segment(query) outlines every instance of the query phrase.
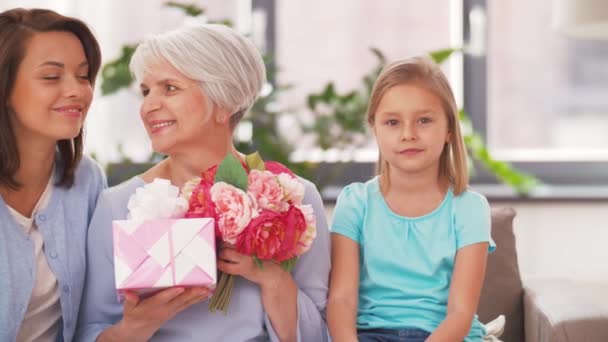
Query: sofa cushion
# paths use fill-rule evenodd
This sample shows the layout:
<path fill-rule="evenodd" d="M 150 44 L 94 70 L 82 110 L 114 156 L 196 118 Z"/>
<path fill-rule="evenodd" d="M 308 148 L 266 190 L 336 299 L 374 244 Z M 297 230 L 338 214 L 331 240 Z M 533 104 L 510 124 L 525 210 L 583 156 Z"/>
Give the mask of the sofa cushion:
<path fill-rule="evenodd" d="M 479 320 L 483 323 L 490 322 L 503 313 L 506 318 L 505 330 L 501 338 L 504 342 L 524 342 L 523 299 L 523 293 L 522 282 L 519 270 L 513 226 L 513 219 L 516 212 L 511 208 L 492 208 L 492 237 L 497 246 L 496 251 L 488 255 L 485 279 L 478 309 Z"/>
<path fill-rule="evenodd" d="M 608 291 L 608 284 L 592 284 L 578 283 L 565 279 L 546 279 L 539 278 L 527 280 L 524 297 L 526 341 L 543 342 L 593 342 L 608 341 L 608 302 L 605 298 Z"/>

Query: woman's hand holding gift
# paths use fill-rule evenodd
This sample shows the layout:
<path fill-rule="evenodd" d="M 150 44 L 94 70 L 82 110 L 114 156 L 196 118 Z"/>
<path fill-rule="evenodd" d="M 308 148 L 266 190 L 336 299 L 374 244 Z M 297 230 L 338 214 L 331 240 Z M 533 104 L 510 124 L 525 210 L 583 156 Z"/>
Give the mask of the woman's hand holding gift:
<path fill-rule="evenodd" d="M 119 337 L 124 340 L 135 341 L 147 341 L 156 331 L 177 314 L 191 306 L 207 299 L 211 294 L 211 290 L 205 287 L 192 287 L 187 289 L 178 287 L 161 291 L 148 298 L 142 299 L 132 292 L 125 293 L 125 300 L 123 310 L 123 317 L 120 323 L 115 326 L 114 337 Z"/>

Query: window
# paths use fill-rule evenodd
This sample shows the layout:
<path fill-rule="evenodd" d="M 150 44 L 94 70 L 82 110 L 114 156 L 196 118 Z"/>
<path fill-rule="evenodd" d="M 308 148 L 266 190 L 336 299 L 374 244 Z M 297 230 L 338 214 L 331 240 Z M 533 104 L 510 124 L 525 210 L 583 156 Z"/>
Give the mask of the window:
<path fill-rule="evenodd" d="M 310 136 L 303 135 L 293 129 L 294 120 L 304 120 L 311 119 L 306 108 L 306 100 L 309 94 L 321 92 L 327 83 L 333 81 L 339 95 L 362 88 L 362 78 L 376 67 L 378 61 L 369 48 L 378 48 L 389 61 L 426 53 L 438 49 L 450 47 L 452 37 L 454 1 L 434 0 L 419 2 L 396 0 L 373 2 L 365 0 L 343 0 L 335 1 L 312 0 L 308 1 L 275 1 L 276 62 L 279 70 L 278 84 L 289 84 L 294 87 L 281 95 L 281 106 L 295 111 L 294 119 L 286 118 L 284 131 L 289 131 L 290 142 L 297 143 L 300 148 L 293 154 L 294 160 L 327 161 L 353 161 L 373 163 L 377 160 L 377 151 L 372 138 L 363 139 L 357 151 L 344 151 L 333 148 L 324 152 L 315 148 Z M 450 66 L 446 65 L 444 70 L 450 72 Z"/>
<path fill-rule="evenodd" d="M 504 1 L 464 0 L 464 33 L 466 42 L 479 29 L 476 15 L 485 15 L 487 25 L 483 28 L 487 34 L 485 54 L 467 54 L 464 61 L 464 92 L 465 106 L 473 121 L 474 127 L 484 135 L 493 154 L 497 159 L 509 161 L 519 168 L 534 174 L 547 184 L 581 186 L 608 183 L 608 41 L 571 39 L 559 34 L 551 27 L 552 0 L 527 1 L 523 0 Z M 493 178 L 481 173 L 476 180 L 490 183 Z"/>

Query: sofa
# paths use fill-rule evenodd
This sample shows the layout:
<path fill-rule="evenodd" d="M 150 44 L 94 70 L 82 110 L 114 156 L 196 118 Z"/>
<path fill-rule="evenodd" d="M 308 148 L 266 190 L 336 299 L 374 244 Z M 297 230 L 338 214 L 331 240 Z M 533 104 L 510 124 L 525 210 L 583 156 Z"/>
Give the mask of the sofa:
<path fill-rule="evenodd" d="M 505 342 L 608 342 L 608 285 L 578 283 L 567 279 L 530 278 L 523 284 L 518 264 L 515 235 L 513 229 L 514 210 L 510 208 L 492 208 L 492 236 L 497 245 L 497 250 L 488 257 L 485 280 L 478 309 L 479 318 L 483 322 L 491 321 L 501 314 L 506 318 L 505 330 L 500 339 Z"/>

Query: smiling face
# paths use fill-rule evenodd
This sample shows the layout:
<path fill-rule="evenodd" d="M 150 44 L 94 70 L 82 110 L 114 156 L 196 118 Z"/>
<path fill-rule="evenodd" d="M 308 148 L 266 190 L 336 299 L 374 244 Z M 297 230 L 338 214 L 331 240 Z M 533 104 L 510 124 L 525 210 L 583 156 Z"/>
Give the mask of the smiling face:
<path fill-rule="evenodd" d="M 169 155 L 176 152 L 185 147 L 194 146 L 204 141 L 203 134 L 211 134 L 206 132 L 212 132 L 216 124 L 213 113 L 214 107 L 211 102 L 205 95 L 200 85 L 197 81 L 188 78 L 167 62 L 162 60 L 148 67 L 152 71 L 144 74 L 140 87 L 144 98 L 140 110 L 141 119 L 151 140 L 154 151 Z"/>
<path fill-rule="evenodd" d="M 89 80 L 89 73 L 87 59 L 82 45 L 79 39 L 72 33 L 59 31 L 35 33 L 26 44 L 24 57 L 18 68 L 14 85 L 9 98 L 8 104 L 14 114 L 11 118 L 11 123 L 16 136 L 22 139 L 41 138 L 55 142 L 59 140 L 71 139 L 79 135 L 92 99 L 92 86 Z"/>
<path fill-rule="evenodd" d="M 400 84 L 392 87 L 382 96 L 374 116 L 373 128 L 381 155 L 388 164 L 391 174 L 399 173 L 412 174 L 423 172 L 433 172 L 438 174 L 441 154 L 445 145 L 451 139 L 448 130 L 448 120 L 439 97 L 422 87 L 414 84 Z"/>

